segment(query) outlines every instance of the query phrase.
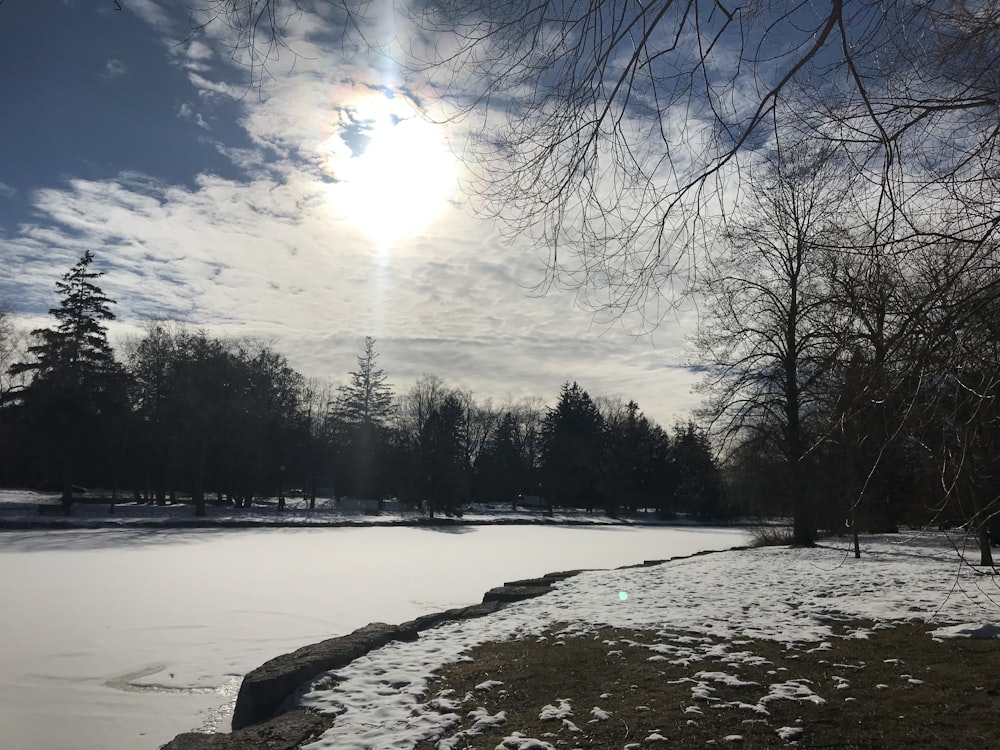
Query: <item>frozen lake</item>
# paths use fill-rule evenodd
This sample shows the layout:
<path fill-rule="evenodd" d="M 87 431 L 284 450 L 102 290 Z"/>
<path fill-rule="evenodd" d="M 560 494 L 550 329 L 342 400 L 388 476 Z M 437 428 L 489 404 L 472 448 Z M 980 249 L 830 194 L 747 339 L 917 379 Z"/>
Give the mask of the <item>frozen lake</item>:
<path fill-rule="evenodd" d="M 506 581 L 561 570 L 614 567 L 741 544 L 746 538 L 741 530 L 648 527 L 469 526 L 443 529 L 401 528 L 106 530 L 0 532 L 0 746 L 4 750 L 155 749 L 181 731 L 218 728 L 226 731 L 241 676 L 273 656 L 328 637 L 344 634 L 371 621 L 402 622 L 424 613 L 477 603 L 485 591 Z"/>

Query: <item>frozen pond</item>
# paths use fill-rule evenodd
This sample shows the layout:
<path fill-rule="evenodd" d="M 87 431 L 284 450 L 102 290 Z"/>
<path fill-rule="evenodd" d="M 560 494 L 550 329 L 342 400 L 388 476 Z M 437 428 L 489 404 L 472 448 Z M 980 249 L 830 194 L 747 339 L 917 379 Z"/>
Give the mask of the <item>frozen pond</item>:
<path fill-rule="evenodd" d="M 741 544 L 746 536 L 739 530 L 612 526 L 590 527 L 480 526 L 442 529 L 400 528 L 105 530 L 0 532 L 0 746 L 5 750 L 51 750 L 156 748 L 182 730 L 228 728 L 229 714 L 242 675 L 273 656 L 322 639 L 342 634 L 373 621 L 399 623 L 421 614 L 480 602 L 483 592 L 506 581 L 561 570 L 614 567 Z"/>

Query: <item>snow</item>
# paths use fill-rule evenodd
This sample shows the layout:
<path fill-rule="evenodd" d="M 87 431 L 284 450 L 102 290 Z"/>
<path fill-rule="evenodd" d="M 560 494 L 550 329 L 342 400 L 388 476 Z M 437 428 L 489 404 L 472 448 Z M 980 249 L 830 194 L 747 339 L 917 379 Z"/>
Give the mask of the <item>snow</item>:
<path fill-rule="evenodd" d="M 591 720 L 591 722 L 606 721 L 611 717 L 611 713 L 602 709 L 599 707 L 594 707 L 591 711 L 591 715 L 595 718 Z"/>
<path fill-rule="evenodd" d="M 399 623 L 423 614 L 478 603 L 485 591 L 504 582 L 561 570 L 612 567 L 739 544 L 745 538 L 740 530 L 622 526 L 458 526 L 442 527 L 195 529 L 116 528 L 0 531 L 0 723 L 3 750 L 67 750 L 84 746 L 114 750 L 157 747 L 178 733 L 195 729 L 226 729 L 242 675 L 278 654 L 379 621 Z M 372 694 L 409 683 L 418 664 L 401 661 L 372 681 Z M 25 505 L 34 494 L 0 492 L 0 506 Z M 50 721 L 58 706 L 59 721 Z"/>
<path fill-rule="evenodd" d="M 480 735 L 489 728 L 500 726 L 506 722 L 506 712 L 501 711 L 491 716 L 484 708 L 480 707 L 468 713 L 468 717 L 475 720 L 473 726 L 466 730 L 461 731 L 450 737 L 440 740 L 437 744 L 438 750 L 456 750 L 463 749 L 469 746 L 469 738 Z"/>
<path fill-rule="evenodd" d="M 776 732 L 781 739 L 790 742 L 800 739 L 804 731 L 802 727 L 789 727 L 788 726 L 779 728 Z"/>
<path fill-rule="evenodd" d="M 555 706 L 550 704 L 543 706 L 539 715 L 539 720 L 543 721 L 560 720 L 569 718 L 573 716 L 570 700 L 564 699 L 556 699 L 559 705 Z"/>
<path fill-rule="evenodd" d="M 484 642 L 539 637 L 554 623 L 569 623 L 562 633 L 586 633 L 603 626 L 658 631 L 668 643 L 653 644 L 662 655 L 675 655 L 681 646 L 687 650 L 684 659 L 694 664 L 711 653 L 736 667 L 748 653 L 737 648 L 748 638 L 812 644 L 823 651 L 834 636 L 830 624 L 847 620 L 999 623 L 998 590 L 992 579 L 960 563 L 946 535 L 928 534 L 909 537 L 873 537 L 864 539 L 862 559 L 854 560 L 845 542 L 807 550 L 780 548 L 720 552 L 649 567 L 587 572 L 559 583 L 551 593 L 539 598 L 517 603 L 485 619 L 441 625 L 411 643 L 393 643 L 336 672 L 340 682 L 330 689 L 314 689 L 302 698 L 303 705 L 340 714 L 335 725 L 307 749 L 411 748 L 418 740 L 433 739 L 434 712 L 425 708 L 423 694 L 430 674 Z M 772 701 L 826 702 L 806 680 L 775 681 L 758 703 L 733 706 L 763 715 Z M 693 696 L 713 704 L 713 681 L 741 684 L 737 674 L 697 672 L 691 678 Z M 375 691 L 371 675 L 389 672 L 406 686 L 394 691 Z M 502 747 L 545 746 L 545 742 L 512 731 Z M 570 702 L 567 698 L 539 709 L 553 716 L 569 716 Z M 681 643 L 669 641 L 672 631 L 694 633 Z M 791 739 L 799 734 L 783 727 L 778 735 Z M 736 743 L 743 738 L 734 734 L 721 740 Z M 700 641 L 697 634 L 714 637 L 715 643 Z M 680 706 L 678 716 L 696 711 Z"/>
<path fill-rule="evenodd" d="M 1000 625 L 993 623 L 966 623 L 937 629 L 931 632 L 931 635 L 936 638 L 944 638 L 953 639 L 957 638 L 976 639 L 991 639 L 1000 638 Z"/>
<path fill-rule="evenodd" d="M 427 520 L 421 512 L 403 508 L 395 501 L 385 501 L 380 512 L 376 501 L 351 498 L 317 498 L 315 510 L 309 510 L 307 500 L 300 497 L 287 497 L 285 509 L 278 511 L 276 499 L 256 500 L 252 507 L 241 509 L 207 502 L 205 517 L 195 517 L 193 505 L 180 503 L 162 506 L 133 502 L 130 496 L 122 496 L 112 512 L 108 501 L 94 501 L 111 493 L 98 490 L 81 496 L 68 517 L 60 513 L 40 515 L 38 505 L 60 506 L 59 495 L 39 491 L 0 489 L 0 524 L 9 528 L 92 528 L 141 526 L 148 527 L 195 525 L 288 526 L 389 526 L 425 524 Z M 637 519 L 611 519 L 602 512 L 588 513 L 582 510 L 558 510 L 550 516 L 541 509 L 520 507 L 513 511 L 509 503 L 499 504 L 477 504 L 466 510 L 461 518 L 438 518 L 438 522 L 466 524 L 530 523 L 551 524 L 643 526 L 658 525 L 674 527 L 696 525 L 681 519 L 660 522 L 654 513 L 641 514 Z"/>
<path fill-rule="evenodd" d="M 484 691 L 489 691 L 496 687 L 501 687 L 505 684 L 501 681 L 493 680 L 487 680 L 476 685 L 474 689 Z"/>
<path fill-rule="evenodd" d="M 495 750 L 557 750 L 554 746 L 547 742 L 533 738 L 529 738 L 520 733 L 515 733 L 510 736 L 504 738 Z"/>
<path fill-rule="evenodd" d="M 820 705 L 826 704 L 826 700 L 815 693 L 808 685 L 809 680 L 792 680 L 782 683 L 776 683 L 769 686 L 769 693 L 758 701 L 759 705 L 765 706 L 769 703 L 780 700 L 785 700 L 801 702 L 809 702 Z"/>

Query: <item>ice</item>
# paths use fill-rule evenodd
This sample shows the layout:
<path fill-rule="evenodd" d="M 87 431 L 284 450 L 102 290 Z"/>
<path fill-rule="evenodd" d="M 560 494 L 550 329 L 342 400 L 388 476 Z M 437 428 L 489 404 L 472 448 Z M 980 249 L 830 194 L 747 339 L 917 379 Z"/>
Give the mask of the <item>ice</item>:
<path fill-rule="evenodd" d="M 396 624 L 426 613 L 478 603 L 486 590 L 505 582 L 560 570 L 612 567 L 742 543 L 740 530 L 673 529 L 661 527 L 458 526 L 442 531 L 421 528 L 121 529 L 0 531 L 0 722 L 3 750 L 68 750 L 94 746 L 114 750 L 156 748 L 178 733 L 195 729 L 227 729 L 241 675 L 275 656 L 378 620 Z M 401 659 L 402 669 L 417 668 Z"/>

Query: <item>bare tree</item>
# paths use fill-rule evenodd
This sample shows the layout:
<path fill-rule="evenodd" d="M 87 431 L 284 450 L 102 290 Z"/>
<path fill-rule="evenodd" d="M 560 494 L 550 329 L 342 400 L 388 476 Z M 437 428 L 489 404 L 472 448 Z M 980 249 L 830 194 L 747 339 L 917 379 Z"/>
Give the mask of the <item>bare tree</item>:
<path fill-rule="evenodd" d="M 796 544 L 812 544 L 816 535 L 816 518 L 808 495 L 806 463 L 818 433 L 814 426 L 810 431 L 810 420 L 825 389 L 825 377 L 836 361 L 843 337 L 831 301 L 829 278 L 832 246 L 840 235 L 837 210 L 841 202 L 834 178 L 837 163 L 827 154 L 809 153 L 773 163 L 769 179 L 752 187 L 752 200 L 725 233 L 726 250 L 716 253 L 699 288 L 706 299 L 704 319 L 695 344 L 709 371 L 703 386 L 710 397 L 706 410 L 722 440 L 745 440 L 752 436 L 770 443 L 786 464 Z"/>
<path fill-rule="evenodd" d="M 536 4 L 506 0 L 443 0 L 424 6 L 419 22 L 445 37 L 426 58 L 438 88 L 462 114 L 483 116 L 476 148 L 479 188 L 486 212 L 504 219 L 513 232 L 529 234 L 549 247 L 552 278 L 584 291 L 591 306 L 617 313 L 636 308 L 660 318 L 679 272 L 693 268 L 708 216 L 729 210 L 762 165 L 759 155 L 806 140 L 821 140 L 843 152 L 845 170 L 871 184 L 869 208 L 883 231 L 909 223 L 925 209 L 929 184 L 955 197 L 978 194 L 996 164 L 1000 2 L 970 4 L 955 0 L 847 4 L 841 0 L 808 4 L 765 2 L 735 5 L 710 0 L 667 0 L 650 3 L 600 3 L 566 0 Z M 996 232 L 996 216 L 970 220 L 961 230 L 978 236 Z"/>
<path fill-rule="evenodd" d="M 331 29 L 347 33 L 360 33 L 363 37 L 362 26 L 370 0 L 318 0 L 312 3 L 299 0 L 191 0 L 189 21 L 193 32 L 198 32 L 213 24 L 225 26 L 230 31 L 229 42 L 231 58 L 247 67 L 250 85 L 260 86 L 267 77 L 269 66 L 277 62 L 283 54 L 295 56 L 295 50 L 288 42 L 289 33 L 297 19 L 304 14 L 312 14 L 331 22 Z"/>
<path fill-rule="evenodd" d="M 990 255 L 977 252 L 975 266 L 965 266 L 961 278 L 945 287 L 919 333 L 928 342 L 921 347 L 923 377 L 915 397 L 920 409 L 921 421 L 917 435 L 929 453 L 941 490 L 940 513 L 965 525 L 980 552 L 980 565 L 993 566 L 991 543 L 997 534 L 1000 511 L 1000 351 L 1000 313 L 996 304 L 1000 293 L 1000 267 L 995 247 Z M 936 257 L 937 268 L 944 269 L 939 276 L 950 280 L 952 266 L 963 266 L 964 249 L 945 243 Z"/>
<path fill-rule="evenodd" d="M 19 331 L 15 324 L 15 318 L 12 309 L 4 303 L 0 301 L 0 408 L 2 408 L 9 393 L 16 388 L 18 381 L 10 372 L 12 365 L 26 354 L 23 332 Z"/>
<path fill-rule="evenodd" d="M 451 391 L 440 377 L 433 375 L 424 375 L 418 379 L 408 392 L 398 397 L 396 408 L 396 427 L 406 440 L 413 442 L 417 439 L 427 420 L 434 411 L 439 408 L 444 399 Z"/>
<path fill-rule="evenodd" d="M 616 315 L 637 309 L 658 323 L 675 302 L 704 247 L 706 218 L 731 210 L 772 151 L 806 140 L 824 142 L 842 152 L 845 170 L 867 187 L 872 225 L 890 241 L 939 231 L 917 221 L 928 208 L 947 196 L 963 221 L 948 228 L 958 236 L 975 241 L 995 235 L 1000 221 L 995 180 L 1000 129 L 1000 0 L 949 0 L 793 3 L 768 0 L 734 5 L 716 0 L 662 0 L 645 3 L 600 3 L 589 0 L 436 0 L 405 5 L 407 38 L 398 40 L 412 55 L 401 62 L 426 79 L 420 101 L 444 101 L 443 115 L 471 123 L 474 133 L 469 155 L 483 212 L 501 219 L 512 233 L 530 236 L 549 250 L 549 282 L 577 288 L 584 303 Z M 300 14 L 326 20 L 330 30 L 366 32 L 367 0 L 204 0 L 193 10 L 193 23 L 230 26 L 234 55 L 259 75 L 288 44 Z"/>

